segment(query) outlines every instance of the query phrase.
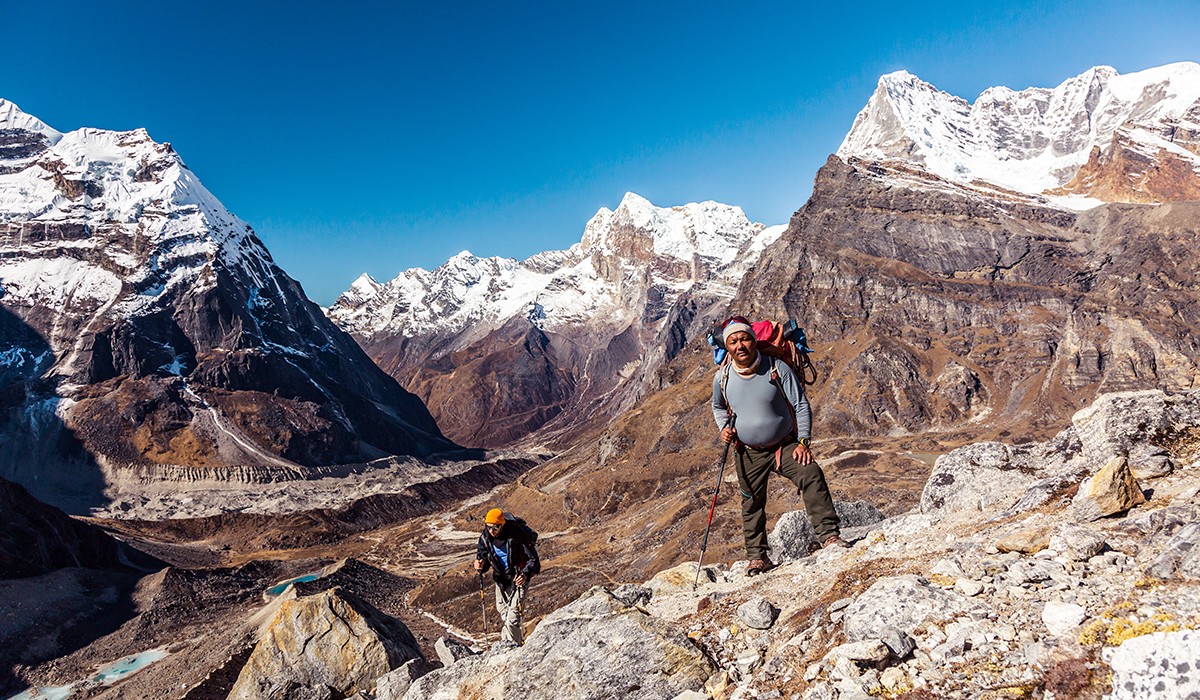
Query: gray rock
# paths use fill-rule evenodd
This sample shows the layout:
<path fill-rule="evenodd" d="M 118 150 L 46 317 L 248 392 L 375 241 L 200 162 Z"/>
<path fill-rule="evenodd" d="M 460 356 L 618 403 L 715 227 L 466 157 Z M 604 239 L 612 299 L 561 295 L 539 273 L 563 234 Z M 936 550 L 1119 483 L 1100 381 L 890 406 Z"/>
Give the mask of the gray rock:
<path fill-rule="evenodd" d="M 1108 697 L 1114 700 L 1142 700 L 1146 698 L 1188 700 L 1200 696 L 1200 631 L 1185 630 L 1171 633 L 1160 632 L 1129 639 L 1117 647 L 1104 649 L 1103 657 L 1112 669 L 1112 694 Z"/>
<path fill-rule="evenodd" d="M 954 588 L 957 592 L 961 593 L 967 596 L 975 596 L 980 594 L 984 589 L 983 584 L 974 580 L 965 578 L 961 578 L 956 581 Z"/>
<path fill-rule="evenodd" d="M 899 660 L 905 659 L 908 655 L 912 653 L 916 646 L 915 640 L 903 630 L 896 628 L 882 630 L 880 637 L 880 641 L 887 646 L 893 658 Z"/>
<path fill-rule="evenodd" d="M 1168 395 L 1159 390 L 1145 390 L 1103 394 L 1087 407 L 1077 412 L 1071 420 L 1083 446 L 1084 455 L 1090 462 L 1102 464 L 1116 456 L 1128 456 L 1132 460 L 1163 453 L 1156 449 L 1156 442 L 1174 433 L 1177 425 L 1196 425 L 1200 417 L 1200 396 L 1193 392 L 1186 394 Z"/>
<path fill-rule="evenodd" d="M 1090 473 L 1088 466 L 1085 462 L 1078 461 L 1068 465 L 1066 470 L 1037 480 L 1031 484 L 1014 504 L 989 520 L 998 520 L 1007 518 L 1039 508 L 1057 498 L 1061 498 Z"/>
<path fill-rule="evenodd" d="M 1101 534 L 1089 528 L 1076 525 L 1067 524 L 1059 527 L 1051 537 L 1049 543 L 1049 547 L 1072 561 L 1080 562 L 1088 560 L 1100 553 L 1106 548 L 1107 542 Z"/>
<path fill-rule="evenodd" d="M 456 662 L 461 659 L 476 654 L 470 648 L 458 641 L 443 636 L 438 638 L 435 643 L 435 650 L 441 662 L 444 666 L 448 666 Z"/>
<path fill-rule="evenodd" d="M 737 608 L 736 614 L 739 619 L 749 627 L 762 630 L 770 628 L 779 612 L 765 597 L 755 596 Z"/>
<path fill-rule="evenodd" d="M 1076 604 L 1052 601 L 1046 603 L 1041 614 L 1042 622 L 1053 636 L 1062 636 L 1078 627 L 1086 618 L 1086 609 Z"/>
<path fill-rule="evenodd" d="M 1200 521 L 1200 508 L 1190 505 L 1174 505 L 1153 510 L 1148 513 L 1126 519 L 1126 524 L 1140 533 L 1147 535 L 1156 535 L 1160 533 L 1167 535 L 1172 535 L 1183 526 Z"/>
<path fill-rule="evenodd" d="M 1037 559 L 1024 559 L 1013 562 L 1002 576 L 1004 580 L 1013 585 L 1019 585 L 1033 583 L 1042 583 L 1063 576 L 1066 572 L 1062 564 L 1051 560 Z"/>
<path fill-rule="evenodd" d="M 415 681 L 432 670 L 432 666 L 424 658 L 410 659 L 400 667 L 376 679 L 375 686 L 374 700 L 399 700 L 413 683 Z"/>
<path fill-rule="evenodd" d="M 1013 458 L 1013 447 L 997 442 L 982 442 L 964 446 L 939 457 L 923 490 L 920 503 L 920 512 L 943 515 L 955 512 L 972 512 L 1003 509 L 1016 500 L 1036 480 L 1033 476 L 1020 469 L 1021 462 Z"/>
<path fill-rule="evenodd" d="M 628 606 L 633 606 L 644 605 L 650 602 L 653 592 L 648 587 L 630 583 L 619 585 L 611 591 L 613 596 Z M 705 573 L 709 573 L 706 566 L 706 571 L 701 573 L 702 579 Z"/>
<path fill-rule="evenodd" d="M 1181 578 L 1186 579 L 1200 579 L 1200 523 L 1192 523 L 1183 527 L 1166 542 L 1162 554 L 1146 568 L 1148 574 L 1161 579 Z"/>
<path fill-rule="evenodd" d="M 599 700 L 603 698 L 671 698 L 686 690 L 701 690 L 716 668 L 678 626 L 627 605 L 602 588 L 596 586 L 580 598 L 544 617 L 522 647 L 500 654 L 492 653 L 467 657 L 446 668 L 435 670 L 415 681 L 404 696 L 405 700 L 424 700 L 428 698 L 454 698 L 467 694 L 480 700 L 520 697 Z"/>
<path fill-rule="evenodd" d="M 869 639 L 883 639 L 889 631 L 899 630 L 910 636 L 925 620 L 948 620 L 963 614 L 976 613 L 985 614 L 991 610 L 974 599 L 933 586 L 928 581 L 912 575 L 881 578 L 854 600 L 845 610 L 844 628 L 847 641 L 859 641 Z"/>
<path fill-rule="evenodd" d="M 810 546 L 816 542 L 816 536 L 804 510 L 787 512 L 781 516 L 775 527 L 768 536 L 768 545 L 774 557 L 780 561 L 789 561 L 799 559 L 808 555 Z M 834 506 L 839 519 L 842 530 L 872 525 L 885 519 L 885 515 L 872 505 L 863 501 L 845 502 L 835 502 Z"/>

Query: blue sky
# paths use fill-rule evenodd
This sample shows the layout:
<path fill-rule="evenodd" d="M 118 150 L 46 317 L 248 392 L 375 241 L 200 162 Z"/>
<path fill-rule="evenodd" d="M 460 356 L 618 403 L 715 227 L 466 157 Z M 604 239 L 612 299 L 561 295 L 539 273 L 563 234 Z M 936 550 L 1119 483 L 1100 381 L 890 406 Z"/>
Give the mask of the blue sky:
<path fill-rule="evenodd" d="M 460 250 L 519 258 L 579 241 L 584 224 L 600 206 L 615 207 L 626 191 L 638 192 L 660 207 L 710 199 L 741 206 L 753 221 L 782 224 L 807 199 L 816 170 L 837 147 L 881 74 L 904 68 L 946 91 L 972 100 L 989 85 L 1050 87 L 1099 63 L 1125 73 L 1180 60 L 1200 60 L 1200 2 L 825 3 L 783 2 L 377 2 L 64 2 L 51 5 L 0 0 L 0 95 L 63 132 L 83 126 L 117 129 L 145 127 L 156 140 L 170 142 L 211 191 L 257 231 L 278 262 L 320 303 L 328 304 L 362 271 L 384 282 L 409 266 L 435 267 Z"/>

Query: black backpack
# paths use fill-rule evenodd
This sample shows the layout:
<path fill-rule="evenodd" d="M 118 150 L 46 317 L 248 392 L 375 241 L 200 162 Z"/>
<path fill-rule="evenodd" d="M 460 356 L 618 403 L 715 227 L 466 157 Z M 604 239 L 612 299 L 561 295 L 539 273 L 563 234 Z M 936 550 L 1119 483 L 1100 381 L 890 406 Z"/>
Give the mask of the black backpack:
<path fill-rule="evenodd" d="M 539 534 L 533 529 L 521 518 L 514 516 L 506 516 L 506 523 L 512 524 L 525 540 L 531 545 L 536 545 Z"/>

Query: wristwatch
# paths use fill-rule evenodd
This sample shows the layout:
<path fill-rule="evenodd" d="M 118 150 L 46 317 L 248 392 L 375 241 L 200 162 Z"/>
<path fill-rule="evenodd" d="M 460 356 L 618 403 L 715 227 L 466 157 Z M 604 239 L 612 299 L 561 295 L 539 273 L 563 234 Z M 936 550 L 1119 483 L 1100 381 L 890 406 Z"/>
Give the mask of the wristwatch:
<path fill-rule="evenodd" d="M 802 437 L 798 439 L 799 444 L 809 448 L 810 445 L 810 438 L 806 437 Z"/>

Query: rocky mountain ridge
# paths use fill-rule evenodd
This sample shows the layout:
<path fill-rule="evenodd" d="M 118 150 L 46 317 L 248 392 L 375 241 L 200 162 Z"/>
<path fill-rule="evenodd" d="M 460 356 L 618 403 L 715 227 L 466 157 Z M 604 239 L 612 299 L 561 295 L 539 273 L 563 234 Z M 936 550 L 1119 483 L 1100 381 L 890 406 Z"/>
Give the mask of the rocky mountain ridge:
<path fill-rule="evenodd" d="M 168 144 L 157 143 L 143 130 L 117 132 L 86 128 L 62 134 L 0 99 L 0 339 L 0 474 L 25 484 L 43 498 L 79 511 L 103 502 L 103 488 L 134 468 L 133 482 L 160 467 L 263 469 L 278 476 L 302 475 L 306 467 L 452 450 L 422 404 L 379 371 L 350 338 L 336 328 L 276 264 L 250 228 L 230 213 L 209 193 Z"/>
<path fill-rule="evenodd" d="M 662 209 L 629 192 L 614 212 L 603 208 L 586 225 L 581 241 L 565 251 L 546 251 L 523 261 L 475 257 L 464 251 L 434 271 L 408 270 L 382 286 L 364 275 L 326 311 L 330 317 L 356 337 L 377 363 L 428 403 L 446 434 L 465 444 L 494 446 L 526 438 L 531 432 L 572 434 L 583 421 L 621 411 L 657 383 L 654 371 L 677 353 L 684 340 L 697 334 L 702 319 L 730 298 L 738 280 L 782 230 L 749 222 L 739 208 L 707 201 Z M 502 396 L 491 388 L 506 386 Z"/>

